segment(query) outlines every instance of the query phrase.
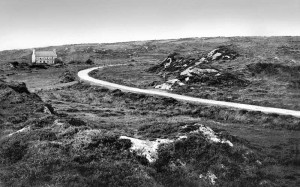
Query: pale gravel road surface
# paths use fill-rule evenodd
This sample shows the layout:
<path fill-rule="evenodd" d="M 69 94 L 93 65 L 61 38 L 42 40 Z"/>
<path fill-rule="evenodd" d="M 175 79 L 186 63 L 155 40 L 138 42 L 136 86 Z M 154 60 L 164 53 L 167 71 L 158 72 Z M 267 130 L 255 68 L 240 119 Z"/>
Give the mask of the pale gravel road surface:
<path fill-rule="evenodd" d="M 165 92 L 158 90 L 150 90 L 131 87 L 117 84 L 105 81 L 100 80 L 93 78 L 88 75 L 90 72 L 94 70 L 104 68 L 102 67 L 96 67 L 87 69 L 78 72 L 78 77 L 79 77 L 81 81 L 87 82 L 93 85 L 102 86 L 111 89 L 119 89 L 123 91 L 128 92 L 140 93 L 150 95 L 155 95 L 167 97 L 172 98 L 183 101 L 202 104 L 219 106 L 231 108 L 235 108 L 248 110 L 253 111 L 259 111 L 265 113 L 273 113 L 283 115 L 291 115 L 300 118 L 300 111 L 291 110 L 276 108 L 259 106 L 246 104 L 237 103 L 221 101 L 197 98 L 188 96 L 181 95 Z M 116 65 L 109 65 L 112 66 L 118 66 Z"/>

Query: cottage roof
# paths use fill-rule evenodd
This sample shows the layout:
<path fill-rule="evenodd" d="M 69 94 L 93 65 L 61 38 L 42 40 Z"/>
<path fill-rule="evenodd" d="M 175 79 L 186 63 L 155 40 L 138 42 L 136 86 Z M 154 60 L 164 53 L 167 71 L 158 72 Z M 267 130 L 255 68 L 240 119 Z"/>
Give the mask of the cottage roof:
<path fill-rule="evenodd" d="M 57 56 L 56 52 L 52 51 L 36 51 L 35 54 L 36 57 L 57 57 Z"/>

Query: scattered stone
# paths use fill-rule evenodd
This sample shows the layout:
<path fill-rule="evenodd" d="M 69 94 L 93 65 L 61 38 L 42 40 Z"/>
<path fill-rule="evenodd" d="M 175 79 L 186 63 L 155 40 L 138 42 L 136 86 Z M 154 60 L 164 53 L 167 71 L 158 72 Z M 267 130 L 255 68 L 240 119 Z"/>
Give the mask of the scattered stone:
<path fill-rule="evenodd" d="M 213 60 L 213 61 L 216 60 L 232 60 L 236 59 L 239 55 L 237 52 L 230 48 L 232 47 L 229 46 L 221 46 L 213 50 L 207 54 L 206 58 L 208 61 Z"/>
<path fill-rule="evenodd" d="M 125 136 L 120 136 L 120 139 L 127 139 L 131 141 L 132 145 L 130 149 L 131 151 L 135 151 L 138 155 L 145 156 L 150 163 L 155 162 L 158 157 L 157 152 L 159 145 L 164 144 L 172 143 L 175 140 L 163 139 L 158 139 L 154 141 L 144 140 L 142 140 Z"/>
<path fill-rule="evenodd" d="M 209 181 L 210 184 L 215 185 L 216 181 L 217 178 L 215 174 L 214 174 L 210 171 L 208 171 L 207 174 L 204 175 L 200 174 L 199 177 L 200 179 L 204 179 L 208 181 Z"/>
<path fill-rule="evenodd" d="M 172 53 L 165 59 L 161 63 L 150 68 L 148 71 L 160 74 L 165 78 L 173 78 L 178 84 L 168 81 L 162 84 L 154 86 L 158 89 L 172 90 L 176 87 L 186 85 L 182 81 L 189 84 L 198 83 L 205 84 L 209 86 L 246 86 L 248 82 L 230 73 L 219 70 L 215 68 L 211 65 L 213 61 L 220 60 L 232 60 L 238 57 L 240 55 L 230 47 L 232 46 L 221 46 L 209 52 L 206 56 L 200 58 L 198 57 L 186 56 L 188 57 L 182 56 L 178 53 Z"/>
<path fill-rule="evenodd" d="M 232 147 L 233 147 L 233 144 L 228 140 L 226 140 L 218 138 L 218 137 L 214 131 L 209 127 L 205 126 L 201 124 L 196 124 L 193 126 L 199 126 L 199 129 L 196 130 L 189 133 L 202 133 L 207 139 L 208 140 L 212 142 L 219 143 L 223 143 L 227 144 Z"/>
<path fill-rule="evenodd" d="M 176 85 L 181 86 L 186 85 L 179 80 L 177 79 L 170 79 L 172 80 L 168 80 L 167 82 L 160 85 L 155 86 L 156 89 L 171 90 L 172 90 L 172 86 L 173 88 L 175 84 Z"/>
<path fill-rule="evenodd" d="M 193 74 L 199 75 L 202 74 L 215 73 L 215 74 L 219 72 L 218 70 L 214 69 L 209 69 L 193 68 L 187 68 L 187 69 L 180 73 L 180 75 L 191 77 L 189 76 L 193 76 Z"/>

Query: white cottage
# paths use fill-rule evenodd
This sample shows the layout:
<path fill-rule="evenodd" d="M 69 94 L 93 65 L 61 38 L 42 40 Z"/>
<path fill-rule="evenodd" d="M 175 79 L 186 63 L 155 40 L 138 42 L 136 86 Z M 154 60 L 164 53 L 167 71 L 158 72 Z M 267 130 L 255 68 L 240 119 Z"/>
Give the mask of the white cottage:
<path fill-rule="evenodd" d="M 41 63 L 54 64 L 55 57 L 56 59 L 57 57 L 56 51 L 55 49 L 52 51 L 35 51 L 35 49 L 33 49 L 32 58 L 32 63 Z"/>

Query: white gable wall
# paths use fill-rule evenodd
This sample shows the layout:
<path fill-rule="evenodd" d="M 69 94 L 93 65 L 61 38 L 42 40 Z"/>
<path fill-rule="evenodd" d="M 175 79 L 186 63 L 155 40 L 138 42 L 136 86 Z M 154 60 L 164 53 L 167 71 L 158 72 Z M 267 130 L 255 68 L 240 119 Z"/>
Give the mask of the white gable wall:
<path fill-rule="evenodd" d="M 32 58 L 32 63 L 35 63 L 35 49 L 33 49 Z"/>

